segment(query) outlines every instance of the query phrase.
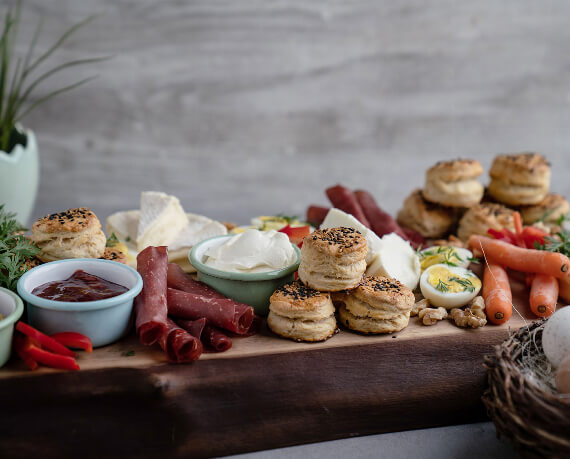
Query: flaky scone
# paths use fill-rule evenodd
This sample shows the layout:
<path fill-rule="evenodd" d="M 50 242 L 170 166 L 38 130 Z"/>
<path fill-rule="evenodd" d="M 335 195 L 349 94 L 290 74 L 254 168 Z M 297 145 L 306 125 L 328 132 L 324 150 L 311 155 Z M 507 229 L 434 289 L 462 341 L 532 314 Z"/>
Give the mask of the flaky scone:
<path fill-rule="evenodd" d="M 506 228 L 514 231 L 514 220 L 513 215 L 514 211 L 500 204 L 494 203 L 481 203 L 467 210 L 461 219 L 458 226 L 457 236 L 463 241 L 467 241 L 471 235 L 476 234 L 488 236 L 488 229 L 492 228 L 498 230 Z"/>
<path fill-rule="evenodd" d="M 456 211 L 450 208 L 435 204 L 425 200 L 420 189 L 415 189 L 404 201 L 403 208 L 397 213 L 397 221 L 401 226 L 412 229 L 416 231 L 426 238 L 439 238 L 445 235 L 456 222 Z"/>
<path fill-rule="evenodd" d="M 298 270 L 299 278 L 304 284 L 321 291 L 334 292 L 353 288 L 359 284 L 366 269 L 367 242 L 364 236 L 359 232 L 351 228 L 341 227 L 336 227 L 318 230 L 305 237 L 301 251 L 301 262 Z"/>
<path fill-rule="evenodd" d="M 564 197 L 559 194 L 554 193 L 550 193 L 539 203 L 532 206 L 524 206 L 520 208 L 521 216 L 525 225 L 530 225 L 540 220 L 546 224 L 555 223 L 562 216 L 567 214 L 570 209 L 568 201 Z"/>
<path fill-rule="evenodd" d="M 292 340 L 313 342 L 327 340 L 337 331 L 336 320 L 334 316 L 335 309 L 329 293 L 320 292 L 304 285 L 299 281 L 294 281 L 278 288 L 272 295 L 270 299 L 269 313 L 267 319 L 268 327 L 276 334 Z"/>
<path fill-rule="evenodd" d="M 535 153 L 520 153 L 522 154 L 498 155 L 493 162 L 490 171 L 491 180 L 488 189 L 489 194 L 499 202 L 512 206 L 535 205 L 542 201 L 548 193 L 550 184 L 550 164 L 542 155 Z"/>
<path fill-rule="evenodd" d="M 479 161 L 468 159 L 459 159 L 455 160 L 438 162 L 426 172 L 426 179 L 425 186 L 422 192 L 424 198 L 431 202 L 451 207 L 469 207 L 480 202 L 484 191 L 484 187 L 476 178 L 482 174 L 483 169 Z"/>
<path fill-rule="evenodd" d="M 111 247 L 106 247 L 105 249 L 102 257 L 99 258 L 103 259 L 119 262 L 119 263 L 126 264 L 127 257 L 126 256 L 123 252 L 118 250 Z"/>
<path fill-rule="evenodd" d="M 43 217 L 32 225 L 32 240 L 41 250 L 38 258 L 44 262 L 70 258 L 99 258 L 103 256 L 105 250 L 106 238 L 101 228 L 101 224 L 95 214 L 87 208 L 76 208 Z"/>
<path fill-rule="evenodd" d="M 350 329 L 363 333 L 387 333 L 398 331 L 407 326 L 410 313 L 415 301 L 415 297 L 412 291 L 395 279 L 379 276 L 365 277 L 362 283 L 355 289 L 343 295 L 335 295 L 335 302 L 339 308 L 339 316 L 343 324 Z"/>

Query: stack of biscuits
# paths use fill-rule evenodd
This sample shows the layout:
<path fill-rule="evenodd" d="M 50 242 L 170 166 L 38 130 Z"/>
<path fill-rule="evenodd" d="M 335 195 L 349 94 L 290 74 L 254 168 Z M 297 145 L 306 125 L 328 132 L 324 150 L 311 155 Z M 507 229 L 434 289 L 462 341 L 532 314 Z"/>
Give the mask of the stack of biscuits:
<path fill-rule="evenodd" d="M 398 223 L 404 227 L 412 228 L 428 239 L 435 239 L 445 237 L 456 227 L 457 237 L 466 242 L 471 234 L 487 235 L 490 228 L 498 230 L 505 228 L 514 230 L 514 211 L 518 210 L 521 214 L 524 224 L 530 225 L 540 221 L 553 232 L 557 230 L 556 225 L 557 219 L 569 212 L 569 204 L 561 195 L 549 193 L 550 179 L 550 165 L 544 157 L 536 153 L 498 155 L 494 160 L 489 173 L 491 179 L 485 196 L 483 186 L 476 179 L 483 171 L 479 161 L 466 159 L 438 162 L 427 171 L 425 185 L 422 190 L 416 189 L 406 199 L 397 217 Z"/>
<path fill-rule="evenodd" d="M 361 233 L 351 228 L 338 227 L 318 230 L 305 237 L 301 251 L 301 262 L 298 270 L 299 280 L 285 285 L 276 290 L 271 297 L 267 322 L 269 328 L 278 335 L 298 341 L 322 341 L 331 337 L 338 330 L 335 315 L 335 305 L 339 306 L 340 318 L 347 328 L 364 333 L 387 333 L 398 331 L 407 326 L 410 312 L 414 302 L 414 296 L 411 290 L 394 279 L 378 277 L 365 277 L 367 248 L 366 239 Z"/>
<path fill-rule="evenodd" d="M 407 197 L 402 208 L 397 215 L 397 221 L 401 225 L 415 230 L 427 238 L 439 238 L 445 236 L 456 224 L 463 210 L 478 204 L 484 195 L 484 186 L 477 180 L 484 170 L 479 161 L 468 159 L 458 159 L 456 160 L 438 162 L 427 171 L 425 185 L 422 190 L 414 190 L 411 195 Z"/>

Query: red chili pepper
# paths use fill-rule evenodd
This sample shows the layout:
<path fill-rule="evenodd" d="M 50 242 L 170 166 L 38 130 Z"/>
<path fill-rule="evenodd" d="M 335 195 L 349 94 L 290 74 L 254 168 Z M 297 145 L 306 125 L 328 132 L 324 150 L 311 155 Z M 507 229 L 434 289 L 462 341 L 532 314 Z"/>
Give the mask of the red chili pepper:
<path fill-rule="evenodd" d="M 67 348 L 63 345 L 43 333 L 28 325 L 23 322 L 19 321 L 16 325 L 16 330 L 31 338 L 36 340 L 41 346 L 46 348 L 58 354 L 65 356 L 74 357 L 75 355 L 71 350 Z"/>
<path fill-rule="evenodd" d="M 31 339 L 24 335 L 17 333 L 14 338 L 14 348 L 16 352 L 30 370 L 34 370 L 38 367 L 38 363 L 26 353 L 26 349 L 31 345 Z"/>
<path fill-rule="evenodd" d="M 92 344 L 90 338 L 86 336 L 79 333 L 73 332 L 62 332 L 53 334 L 49 336 L 58 342 L 63 345 L 71 348 L 84 349 L 87 353 L 91 353 L 93 349 Z"/>
<path fill-rule="evenodd" d="M 524 241 L 527 248 L 532 248 L 532 249 L 536 248 L 535 244 L 541 245 L 544 244 L 544 238 L 549 234 L 544 231 L 536 227 L 528 226 L 523 229 L 522 236 Z"/>
<path fill-rule="evenodd" d="M 80 368 L 74 358 L 66 355 L 57 354 L 40 348 L 32 344 L 22 351 L 29 357 L 42 364 L 53 368 L 69 370 L 79 370 Z"/>
<path fill-rule="evenodd" d="M 279 230 L 279 232 L 285 233 L 289 238 L 291 242 L 297 245 L 302 242 L 303 238 L 310 233 L 310 225 L 308 225 L 297 227 L 291 227 L 289 224 Z"/>

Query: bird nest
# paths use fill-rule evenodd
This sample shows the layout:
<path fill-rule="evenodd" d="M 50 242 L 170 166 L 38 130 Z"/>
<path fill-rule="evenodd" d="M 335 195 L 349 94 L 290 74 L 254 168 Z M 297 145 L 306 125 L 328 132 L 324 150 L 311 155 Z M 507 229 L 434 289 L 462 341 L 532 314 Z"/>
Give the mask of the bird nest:
<path fill-rule="evenodd" d="M 487 370 L 489 386 L 482 398 L 488 413 L 495 425 L 498 433 L 510 439 L 519 453 L 525 457 L 570 457 L 570 395 L 560 393 L 556 390 L 553 371 L 543 352 L 542 337 L 545 321 L 538 321 L 520 329 L 500 345 L 495 347 L 494 354 L 485 356 L 485 366 Z"/>

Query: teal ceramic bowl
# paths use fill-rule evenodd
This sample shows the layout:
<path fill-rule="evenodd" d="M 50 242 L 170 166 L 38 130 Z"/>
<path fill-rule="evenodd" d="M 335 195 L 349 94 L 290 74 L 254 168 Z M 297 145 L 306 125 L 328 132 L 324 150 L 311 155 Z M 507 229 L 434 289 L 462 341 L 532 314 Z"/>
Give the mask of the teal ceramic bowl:
<path fill-rule="evenodd" d="M 100 347 L 116 341 L 125 335 L 130 328 L 134 297 L 142 290 L 142 278 L 136 270 L 119 262 L 97 259 L 67 259 L 43 264 L 28 271 L 19 279 L 17 287 L 19 295 L 26 301 L 28 324 L 47 334 L 69 331 L 84 334 L 90 338 L 94 347 Z M 81 302 L 68 302 L 49 300 L 32 294 L 33 289 L 47 282 L 66 279 L 79 269 L 128 288 L 127 292 L 117 296 L 101 300 Z"/>
<path fill-rule="evenodd" d="M 0 367 L 2 367 L 8 360 L 10 356 L 12 347 L 12 340 L 15 322 L 22 316 L 24 308 L 23 303 L 19 296 L 7 289 L 0 287 L 0 315 L 4 318 L 0 320 Z"/>
<path fill-rule="evenodd" d="M 237 301 L 253 306 L 256 314 L 264 316 L 268 315 L 269 298 L 276 289 L 286 283 L 294 280 L 294 274 L 300 264 L 300 251 L 298 247 L 292 244 L 298 257 L 295 262 L 283 269 L 259 273 L 239 273 L 223 271 L 213 268 L 203 263 L 206 251 L 210 248 L 221 244 L 235 235 L 224 235 L 207 239 L 194 246 L 190 252 L 189 257 L 191 263 L 198 272 L 198 279 L 224 295 Z"/>

